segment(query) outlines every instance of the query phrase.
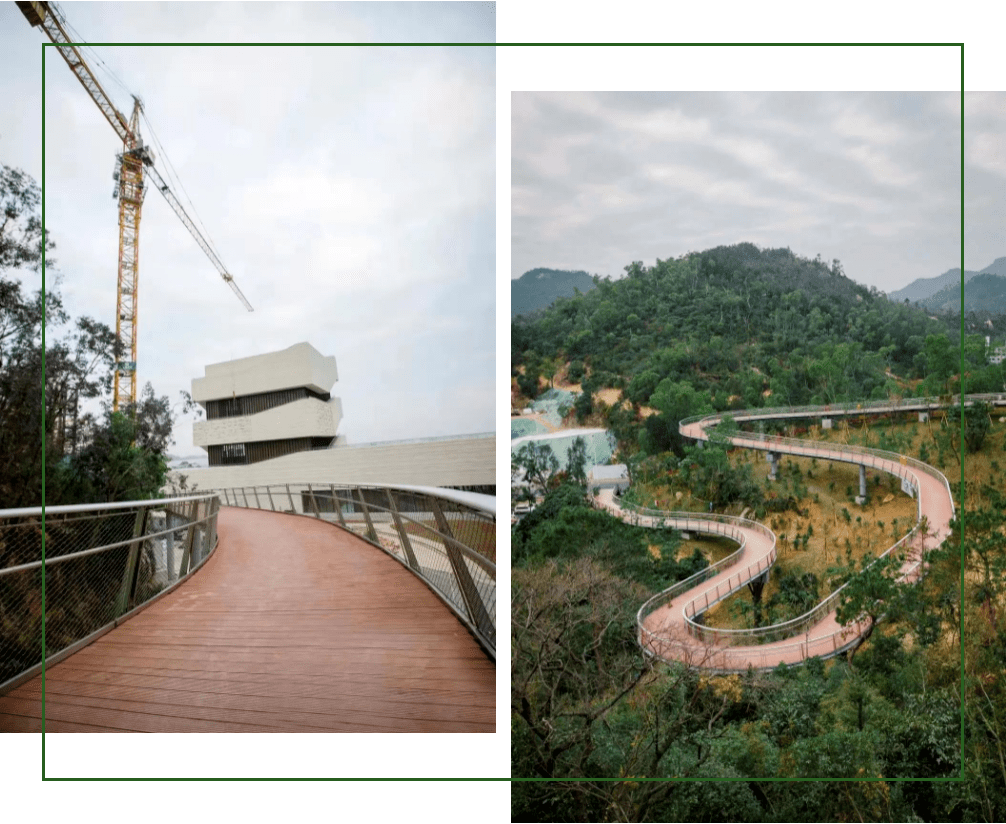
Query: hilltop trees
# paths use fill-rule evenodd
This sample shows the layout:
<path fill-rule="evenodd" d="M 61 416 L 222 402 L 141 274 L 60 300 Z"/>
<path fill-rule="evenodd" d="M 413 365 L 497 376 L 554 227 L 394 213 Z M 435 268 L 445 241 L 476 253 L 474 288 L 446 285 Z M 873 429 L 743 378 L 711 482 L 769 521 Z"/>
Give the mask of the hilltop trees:
<path fill-rule="evenodd" d="M 960 356 L 957 326 L 932 319 L 918 308 L 890 303 L 881 293 L 849 280 L 838 261 L 809 260 L 786 249 L 759 249 L 750 243 L 657 261 L 651 268 L 634 262 L 620 281 L 599 280 L 596 288 L 532 315 L 514 318 L 511 325 L 511 359 L 515 374 L 524 369 L 522 391 L 535 394 L 542 361 L 557 357 L 583 365 L 585 391 L 619 388 L 633 405 L 657 408 L 661 417 L 619 429 L 627 436 L 622 446 L 652 452 L 671 450 L 681 456 L 682 445 L 676 434 L 679 419 L 700 412 L 766 406 L 826 403 L 883 397 L 903 391 L 891 375 L 905 379 L 924 378 L 931 394 L 947 393 Z M 1002 369 L 976 368 L 973 375 L 997 389 L 1002 385 Z M 594 411 L 586 391 L 577 410 L 581 419 Z M 609 417 L 623 414 L 617 404 L 607 411 Z"/>
<path fill-rule="evenodd" d="M 112 376 L 114 334 L 108 326 L 85 316 L 72 320 L 62 303 L 54 261 L 48 254 L 56 247 L 44 230 L 37 212 L 41 197 L 37 184 L 26 173 L 0 165 L 0 208 L 4 213 L 0 229 L 0 507 L 37 506 L 43 504 L 43 471 L 46 479 L 46 504 L 120 500 L 154 497 L 164 482 L 172 422 L 168 398 L 157 398 L 149 383 L 134 410 L 96 412 L 103 399 L 107 408 Z M 48 276 L 52 279 L 49 288 L 26 293 L 25 283 Z"/>

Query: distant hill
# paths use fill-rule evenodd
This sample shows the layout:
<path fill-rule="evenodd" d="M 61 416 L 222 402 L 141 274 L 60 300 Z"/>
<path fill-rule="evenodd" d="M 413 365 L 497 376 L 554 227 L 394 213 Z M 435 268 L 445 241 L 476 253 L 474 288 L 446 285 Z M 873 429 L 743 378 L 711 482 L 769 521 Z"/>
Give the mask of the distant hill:
<path fill-rule="evenodd" d="M 960 299 L 961 269 L 954 268 L 937 277 L 917 279 L 907 286 L 888 295 L 891 301 L 901 303 L 907 300 L 912 303 L 921 303 L 936 311 L 940 305 L 947 305 L 951 298 L 950 292 L 957 288 L 957 304 L 953 311 L 960 311 Z M 1001 257 L 980 271 L 964 270 L 963 283 L 968 284 L 973 277 L 988 274 L 1006 277 L 1006 257 Z M 929 299 L 949 289 L 947 295 L 942 295 L 931 305 Z"/>
<path fill-rule="evenodd" d="M 585 293 L 595 287 L 592 276 L 583 271 L 571 271 L 542 268 L 536 268 L 525 273 L 518 279 L 511 281 L 511 317 L 527 314 L 550 306 L 557 298 L 574 296 L 576 290 Z"/>
<path fill-rule="evenodd" d="M 977 274 L 966 282 L 963 291 L 963 310 L 990 316 L 1006 313 L 1006 277 L 989 273 Z M 956 284 L 951 284 L 919 303 L 932 312 L 961 312 L 961 288 Z M 1006 259 L 1000 259 L 1005 263 Z"/>
<path fill-rule="evenodd" d="M 903 289 L 887 294 L 890 300 L 897 303 L 902 303 L 907 299 L 910 303 L 923 302 L 927 299 L 949 288 L 958 290 L 958 305 L 961 280 L 961 268 L 953 268 L 939 276 L 931 278 L 921 278 L 914 281 Z M 980 273 L 972 270 L 964 270 L 964 284 Z"/>

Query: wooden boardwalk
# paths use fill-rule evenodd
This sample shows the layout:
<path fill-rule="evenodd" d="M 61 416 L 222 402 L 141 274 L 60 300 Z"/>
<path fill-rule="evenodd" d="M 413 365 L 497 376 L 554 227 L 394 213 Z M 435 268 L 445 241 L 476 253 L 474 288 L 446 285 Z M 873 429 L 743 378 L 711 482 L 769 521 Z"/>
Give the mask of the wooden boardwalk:
<path fill-rule="evenodd" d="M 465 628 L 425 584 L 380 550 L 335 526 L 304 517 L 225 507 L 219 515 L 217 551 L 193 578 L 117 628 L 48 670 L 45 679 L 45 731 L 50 732 L 495 732 L 495 665 Z M 0 731 L 42 731 L 43 706 L 40 676 L 0 697 Z"/>

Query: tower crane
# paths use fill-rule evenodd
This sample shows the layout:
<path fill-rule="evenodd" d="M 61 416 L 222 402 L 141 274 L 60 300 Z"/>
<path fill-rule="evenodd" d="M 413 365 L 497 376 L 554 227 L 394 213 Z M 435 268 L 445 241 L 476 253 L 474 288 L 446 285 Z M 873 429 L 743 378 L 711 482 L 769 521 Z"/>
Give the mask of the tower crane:
<path fill-rule="evenodd" d="M 145 190 L 144 175 L 148 176 L 248 311 L 254 310 L 209 243 L 193 222 L 173 192 L 154 166 L 154 153 L 142 141 L 138 119 L 143 109 L 142 101 L 134 95 L 132 113 L 129 120 L 115 107 L 67 32 L 66 19 L 54 2 L 16 2 L 32 27 L 42 28 L 123 142 L 123 151 L 117 155 L 118 169 L 114 177 L 117 181 L 116 194 L 119 204 L 119 245 L 113 410 L 134 405 L 136 400 L 138 255 L 139 227 Z"/>

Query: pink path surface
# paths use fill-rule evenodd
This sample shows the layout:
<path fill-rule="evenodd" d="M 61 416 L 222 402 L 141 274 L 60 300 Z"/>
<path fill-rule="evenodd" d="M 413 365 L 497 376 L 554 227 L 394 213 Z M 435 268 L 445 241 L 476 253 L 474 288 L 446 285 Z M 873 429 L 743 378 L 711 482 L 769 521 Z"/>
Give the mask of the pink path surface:
<path fill-rule="evenodd" d="M 640 642 L 646 651 L 665 660 L 676 660 L 715 670 L 738 671 L 775 668 L 779 663 L 794 664 L 814 656 L 829 657 L 853 645 L 866 629 L 865 623 L 841 627 L 833 609 L 798 635 L 769 643 L 749 645 L 730 644 L 721 632 L 712 644 L 696 636 L 701 630 L 689 619 L 763 574 L 775 560 L 775 539 L 767 528 L 738 524 L 735 528 L 745 544 L 739 559 L 718 574 L 675 596 L 671 601 L 639 617 Z M 955 507 L 945 478 L 939 471 L 922 463 L 886 457 L 885 453 L 843 450 L 841 445 L 796 440 L 747 437 L 743 434 L 729 439 L 734 446 L 862 465 L 912 480 L 918 491 L 919 512 L 927 523 L 927 530 L 909 540 L 901 574 L 912 582 L 920 576 L 925 553 L 939 546 L 949 535 Z M 641 515 L 621 508 L 609 490 L 598 495 L 598 503 L 618 517 L 643 526 L 670 526 L 680 528 L 686 520 L 685 513 L 667 513 L 660 516 Z M 718 415 L 680 426 L 681 435 L 697 440 L 709 440 L 706 430 L 721 421 Z M 708 528 L 702 527 L 703 515 L 687 513 L 687 520 L 694 531 L 722 532 L 722 523 L 708 519 Z"/>

